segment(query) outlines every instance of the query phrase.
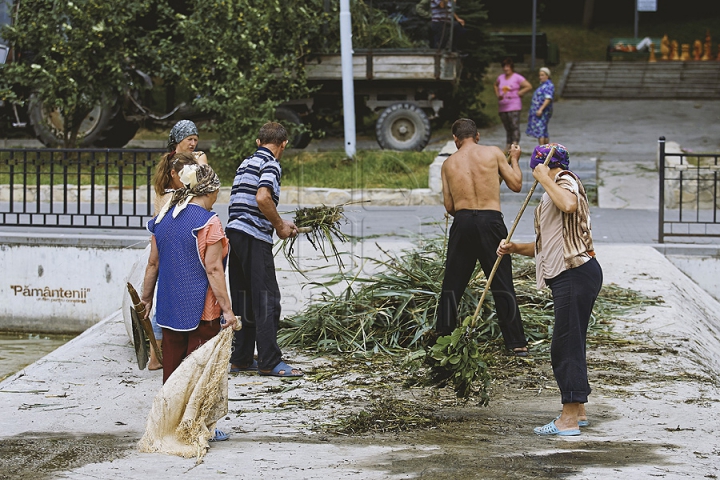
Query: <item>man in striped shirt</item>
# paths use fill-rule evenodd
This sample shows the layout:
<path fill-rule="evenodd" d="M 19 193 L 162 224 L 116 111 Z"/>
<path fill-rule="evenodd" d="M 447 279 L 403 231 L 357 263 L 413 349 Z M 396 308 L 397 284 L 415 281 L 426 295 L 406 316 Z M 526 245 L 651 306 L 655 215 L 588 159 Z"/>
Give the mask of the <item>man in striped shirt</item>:
<path fill-rule="evenodd" d="M 231 372 L 257 371 L 262 375 L 289 377 L 303 375 L 300 370 L 291 367 L 282 361 L 282 353 L 276 341 L 281 309 L 279 288 L 276 277 L 272 247 L 274 230 L 280 239 L 297 236 L 298 230 L 293 222 L 282 219 L 276 209 L 279 201 L 282 170 L 279 161 L 288 143 L 287 130 L 277 122 L 269 122 L 261 127 L 256 141 L 258 148 L 254 154 L 244 160 L 237 169 L 231 192 L 228 223 L 225 231 L 231 246 L 229 258 L 229 282 L 234 313 L 241 316 L 243 328 L 235 333 L 231 358 Z M 254 352 L 257 344 L 258 360 L 254 361 Z"/>

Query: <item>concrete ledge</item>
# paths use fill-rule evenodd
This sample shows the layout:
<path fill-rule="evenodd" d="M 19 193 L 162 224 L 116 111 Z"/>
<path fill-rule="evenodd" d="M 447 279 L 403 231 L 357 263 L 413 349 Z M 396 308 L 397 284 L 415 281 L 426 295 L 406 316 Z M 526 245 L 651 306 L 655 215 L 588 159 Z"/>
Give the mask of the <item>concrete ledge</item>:
<path fill-rule="evenodd" d="M 0 251 L 6 246 L 14 245 L 35 246 L 72 247 L 106 249 L 144 249 L 148 244 L 150 234 L 142 230 L 135 230 L 131 231 L 125 230 L 119 233 L 100 233 L 96 234 L 80 233 L 76 231 L 69 233 L 47 233 L 47 228 L 42 228 L 43 232 L 28 232 L 26 228 L 21 232 L 10 232 L 6 231 L 0 232 Z"/>
<path fill-rule="evenodd" d="M 301 187 L 281 187 L 280 203 L 287 205 L 303 205 L 307 206 L 328 205 L 335 205 L 352 202 L 368 202 L 372 205 L 397 206 L 428 205 L 442 205 L 442 194 L 434 192 L 430 189 L 375 189 L 349 190 L 325 188 Z"/>

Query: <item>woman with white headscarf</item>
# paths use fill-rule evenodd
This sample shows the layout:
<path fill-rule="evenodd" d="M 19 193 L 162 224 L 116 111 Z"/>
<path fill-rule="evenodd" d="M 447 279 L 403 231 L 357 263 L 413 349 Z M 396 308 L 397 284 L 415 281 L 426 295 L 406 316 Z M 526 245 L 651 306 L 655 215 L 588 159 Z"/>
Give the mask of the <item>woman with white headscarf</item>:
<path fill-rule="evenodd" d="M 221 329 L 236 323 L 225 281 L 225 263 L 229 247 L 218 216 L 212 210 L 220 188 L 219 178 L 209 165 L 186 165 L 181 171 L 179 177 L 183 187 L 175 191 L 170 201 L 165 205 L 157 216 L 148 222 L 148 229 L 152 234 L 150 255 L 144 279 L 142 301 L 145 305 L 146 312 L 150 312 L 157 280 L 157 299 L 156 312 L 158 325 L 162 327 L 163 373 L 163 383 L 169 378 L 185 357 L 218 333 Z"/>
<path fill-rule="evenodd" d="M 548 124 L 553 112 L 554 84 L 550 78 L 551 74 L 548 68 L 542 67 L 539 72 L 539 76 L 540 84 L 533 94 L 529 111 L 528 122 L 526 134 L 538 139 L 538 145 L 544 145 L 549 143 L 549 137 Z"/>

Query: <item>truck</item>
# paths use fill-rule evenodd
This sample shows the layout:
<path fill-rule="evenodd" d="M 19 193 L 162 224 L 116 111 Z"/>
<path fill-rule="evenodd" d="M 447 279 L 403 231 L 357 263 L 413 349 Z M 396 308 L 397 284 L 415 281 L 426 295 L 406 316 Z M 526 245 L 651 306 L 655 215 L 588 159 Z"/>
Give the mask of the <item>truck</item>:
<path fill-rule="evenodd" d="M 429 142 L 431 135 L 431 120 L 437 117 L 459 80 L 462 67 L 460 54 L 447 50 L 420 48 L 416 49 L 357 49 L 353 56 L 353 70 L 356 104 L 362 107 L 361 111 L 377 114 L 375 132 L 378 144 L 384 149 L 403 150 L 422 150 Z M 84 119 L 78 136 L 80 147 L 120 148 L 126 145 L 135 135 L 141 124 L 151 128 L 167 127 L 182 118 L 200 120 L 207 117 L 192 107 L 192 99 L 178 102 L 173 88 L 139 70 L 129 68 L 126 74 L 129 84 L 124 94 L 98 104 Z M 341 109 L 342 89 L 341 56 L 337 54 L 319 54 L 304 59 L 307 79 L 315 92 L 311 98 L 295 99 L 277 106 L 276 116 L 279 121 L 308 127 L 296 130 L 290 144 L 295 148 L 305 148 L 311 141 L 311 130 L 317 130 L 318 119 L 337 116 Z M 62 145 L 63 120 L 57 111 L 50 111 L 44 107 L 41 100 L 30 94 L 24 105 L 10 104 L 0 105 L 13 128 L 29 129 L 44 146 L 55 147 Z M 0 69 L 6 61 L 13 61 L 12 48 L 0 39 Z M 12 15 L 3 1 L 0 5 L 0 25 L 9 24 Z M 157 112 L 150 100 L 163 96 L 164 111 Z M 152 95 L 139 92 L 152 90 Z M 140 84 L 145 88 L 132 88 Z"/>

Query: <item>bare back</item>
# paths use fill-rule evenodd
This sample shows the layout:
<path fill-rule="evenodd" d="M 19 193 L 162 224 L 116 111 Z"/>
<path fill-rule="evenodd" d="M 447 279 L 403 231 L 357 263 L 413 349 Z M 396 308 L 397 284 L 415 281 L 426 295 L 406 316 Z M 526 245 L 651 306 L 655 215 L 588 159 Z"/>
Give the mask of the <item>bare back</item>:
<path fill-rule="evenodd" d="M 512 164 L 508 165 L 506 157 L 498 147 L 478 145 L 471 139 L 466 139 L 457 152 L 449 157 L 444 163 L 442 167 L 443 193 L 446 210 L 451 214 L 464 209 L 500 211 L 500 178 L 504 179 L 512 190 L 519 191 L 521 187 L 522 175 L 518 166 L 516 157 L 512 157 Z"/>

